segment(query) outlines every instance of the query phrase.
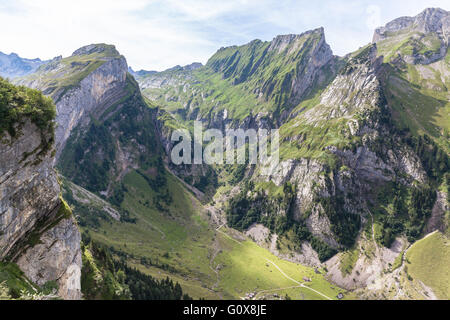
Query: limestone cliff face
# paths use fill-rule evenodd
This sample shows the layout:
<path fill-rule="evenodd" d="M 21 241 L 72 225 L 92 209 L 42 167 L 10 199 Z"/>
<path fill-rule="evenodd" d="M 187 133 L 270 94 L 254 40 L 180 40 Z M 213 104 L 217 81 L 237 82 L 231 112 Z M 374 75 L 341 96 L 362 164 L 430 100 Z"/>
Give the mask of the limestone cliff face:
<path fill-rule="evenodd" d="M 14 138 L 5 133 L 0 143 L 0 259 L 17 262 L 28 278 L 37 284 L 42 285 L 49 281 L 56 281 L 59 287 L 58 294 L 65 299 L 81 299 L 80 280 L 81 261 L 80 240 L 80 234 L 72 216 L 62 214 L 62 204 L 59 196 L 60 190 L 56 174 L 53 168 L 53 160 L 52 149 L 48 149 L 48 143 L 53 138 L 40 131 L 31 121 L 25 121 L 20 127 L 20 134 Z"/>
<path fill-rule="evenodd" d="M 434 32 L 439 34 L 448 44 L 449 34 L 449 25 L 450 13 L 446 10 L 435 8 L 428 8 L 418 15 L 414 17 L 400 17 L 390 22 L 383 27 L 377 28 L 373 38 L 373 42 L 377 42 L 385 39 L 390 36 L 390 33 L 396 32 L 407 29 L 417 31 L 423 33 L 427 33 Z"/>
<path fill-rule="evenodd" d="M 72 130 L 80 123 L 85 124 L 90 122 L 91 116 L 97 118 L 110 106 L 126 95 L 125 89 L 128 66 L 125 58 L 118 53 L 114 46 L 101 44 L 92 44 L 78 49 L 68 58 L 57 57 L 40 68 L 35 74 L 15 80 L 16 83 L 40 90 L 45 94 L 50 95 L 55 102 L 57 109 L 55 140 L 56 159 L 58 159 Z"/>
<path fill-rule="evenodd" d="M 39 285 L 44 285 L 47 281 L 56 280 L 58 284 L 58 295 L 64 299 L 68 299 L 72 300 L 81 298 L 81 270 L 82 262 L 80 246 L 81 238 L 78 228 L 73 218 L 63 219 L 54 227 L 44 232 L 40 237 L 39 243 L 25 251 L 17 260 L 17 264 L 30 280 Z"/>
<path fill-rule="evenodd" d="M 80 81 L 79 85 L 65 93 L 60 100 L 56 103 L 57 109 L 57 117 L 56 121 L 58 125 L 55 138 L 57 153 L 57 158 L 63 149 L 72 129 L 82 122 L 90 122 L 89 117 L 95 109 L 95 116 L 101 114 L 108 107 L 116 101 L 123 97 L 127 71 L 127 64 L 125 58 L 121 57 L 109 60 L 96 70 Z"/>

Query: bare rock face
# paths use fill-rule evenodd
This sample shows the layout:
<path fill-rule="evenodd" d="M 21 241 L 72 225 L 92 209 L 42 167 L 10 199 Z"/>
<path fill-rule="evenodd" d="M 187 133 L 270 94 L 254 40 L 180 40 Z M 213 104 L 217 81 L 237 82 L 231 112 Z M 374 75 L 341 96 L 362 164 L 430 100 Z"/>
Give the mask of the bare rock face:
<path fill-rule="evenodd" d="M 431 216 L 428 220 L 425 229 L 425 233 L 428 234 L 433 232 L 437 230 L 441 232 L 445 234 L 449 227 L 449 223 L 448 218 L 446 221 L 446 213 L 449 212 L 450 208 L 449 202 L 447 198 L 447 194 L 443 192 L 438 192 L 436 201 L 433 207 Z"/>
<path fill-rule="evenodd" d="M 400 17 L 390 22 L 383 27 L 377 28 L 373 38 L 373 42 L 378 42 L 387 38 L 392 32 L 396 32 L 407 29 L 411 31 L 417 31 L 423 33 L 435 32 L 442 36 L 448 44 L 449 34 L 449 21 L 450 13 L 445 10 L 437 8 L 428 8 L 418 15 L 414 17 Z"/>
<path fill-rule="evenodd" d="M 56 103 L 57 109 L 57 116 L 56 121 L 58 124 L 55 134 L 55 140 L 57 153 L 56 156 L 58 158 L 65 145 L 66 140 L 68 139 L 73 128 L 83 121 L 89 121 L 89 116 L 95 108 L 95 116 L 100 116 L 105 109 L 126 94 L 124 90 L 127 71 L 127 64 L 125 58 L 119 57 L 108 61 L 81 81 L 78 86 L 69 91 Z"/>
<path fill-rule="evenodd" d="M 377 59 L 377 47 L 374 45 L 367 49 L 367 55 L 362 62 L 357 59 L 351 59 L 345 71 L 338 75 L 322 95 L 321 104 L 333 107 L 331 111 L 319 116 L 310 115 L 312 119 L 319 117 L 323 119 L 325 117 L 328 119 L 337 118 L 350 115 L 357 111 L 380 104 L 380 84 L 376 74 L 381 63 L 381 59 Z M 345 90 L 344 95 L 342 90 Z"/>
<path fill-rule="evenodd" d="M 11 250 L 39 220 L 59 207 L 59 186 L 56 179 L 56 175 L 51 164 L 52 158 L 48 155 L 39 159 L 38 154 L 41 150 L 41 138 L 39 129 L 28 120 L 21 129 L 22 133 L 17 139 L 13 139 L 6 133 L 0 144 L 0 238 L 0 258 L 4 258 L 11 253 Z M 41 161 L 38 165 L 33 163 Z"/>
<path fill-rule="evenodd" d="M 49 281 L 56 281 L 60 288 L 59 295 L 65 299 L 81 299 L 80 280 L 81 261 L 80 244 L 80 235 L 76 225 L 71 217 L 60 217 L 61 201 L 59 197 L 60 189 L 53 166 L 52 150 L 43 150 L 48 137 L 28 120 L 20 128 L 18 137 L 13 139 L 6 132 L 0 143 L 0 259 L 17 262 L 28 277 L 38 284 L 42 285 Z"/>
<path fill-rule="evenodd" d="M 17 264 L 30 280 L 37 284 L 43 286 L 47 281 L 56 280 L 59 286 L 57 294 L 65 299 L 81 299 L 81 285 L 80 281 L 81 275 L 81 252 L 80 247 L 81 237 L 77 227 L 73 219 L 63 219 L 58 225 L 42 234 L 40 238 L 40 243 L 29 249 L 18 258 Z"/>
<path fill-rule="evenodd" d="M 57 115 L 56 120 L 57 124 L 55 135 L 56 160 L 58 159 L 72 130 L 80 123 L 85 124 L 90 122 L 91 117 L 97 118 L 101 116 L 106 109 L 126 95 L 126 81 L 128 69 L 126 59 L 116 50 L 114 46 L 101 44 L 91 44 L 75 51 L 70 58 L 57 57 L 40 68 L 36 74 L 15 80 L 15 83 L 40 90 L 45 94 L 50 95 L 55 102 L 57 109 Z M 90 71 L 89 65 L 84 62 L 88 58 L 90 62 L 95 61 L 99 66 Z M 73 83 L 68 86 L 64 85 L 55 89 L 55 83 L 66 83 L 68 78 Z M 84 68 L 86 75 L 80 72 L 79 68 Z"/>

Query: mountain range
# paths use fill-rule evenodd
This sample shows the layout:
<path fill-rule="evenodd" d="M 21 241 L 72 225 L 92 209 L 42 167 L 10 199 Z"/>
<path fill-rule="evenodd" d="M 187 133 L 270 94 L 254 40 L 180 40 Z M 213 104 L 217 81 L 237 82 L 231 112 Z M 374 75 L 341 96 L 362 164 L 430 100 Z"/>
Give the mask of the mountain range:
<path fill-rule="evenodd" d="M 0 55 L 0 75 L 13 79 L 0 81 L 0 296 L 83 299 L 450 299 L 449 241 L 450 96 L 449 11 L 430 7 L 415 17 L 401 17 L 375 30 L 372 42 L 343 57 L 334 55 L 321 28 L 298 34 L 276 36 L 272 41 L 255 40 L 245 45 L 221 48 L 204 64 L 177 66 L 161 72 L 143 70 L 135 72 L 113 45 L 93 44 L 78 49 L 70 56 L 43 61 Z M 173 165 L 169 155 L 174 145 L 170 138 L 175 129 L 193 130 L 194 121 L 223 132 L 229 129 L 280 129 L 279 163 L 265 176 L 259 164 L 214 165 L 200 164 Z"/>

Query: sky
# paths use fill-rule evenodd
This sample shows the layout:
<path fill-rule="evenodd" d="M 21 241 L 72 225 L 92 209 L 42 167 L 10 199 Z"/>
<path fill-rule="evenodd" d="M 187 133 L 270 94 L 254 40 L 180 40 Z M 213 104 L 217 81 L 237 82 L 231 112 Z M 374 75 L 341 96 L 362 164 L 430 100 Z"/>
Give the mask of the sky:
<path fill-rule="evenodd" d="M 321 26 L 325 28 L 326 39 L 335 54 L 343 56 L 370 42 L 375 28 L 401 16 L 415 16 L 429 6 L 450 10 L 450 1 L 446 0 L 278 0 L 88 0 L 0 0 L 0 51 L 7 53 L 15 52 L 22 57 L 48 59 L 59 55 L 68 56 L 79 47 L 92 43 L 104 43 L 113 44 L 127 58 L 128 64 L 136 70 L 164 70 L 173 66 L 199 62 L 205 63 L 220 47 L 245 44 L 254 39 L 269 40 L 280 34 L 301 33 Z"/>

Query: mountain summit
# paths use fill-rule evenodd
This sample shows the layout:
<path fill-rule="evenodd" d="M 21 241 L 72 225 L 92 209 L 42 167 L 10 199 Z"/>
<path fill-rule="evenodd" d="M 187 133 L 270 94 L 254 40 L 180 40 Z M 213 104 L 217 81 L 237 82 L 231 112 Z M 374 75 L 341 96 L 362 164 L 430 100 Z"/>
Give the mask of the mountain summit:
<path fill-rule="evenodd" d="M 401 17 L 394 20 L 382 27 L 376 29 L 373 38 L 373 42 L 378 42 L 384 40 L 392 35 L 400 32 L 405 33 L 418 32 L 426 34 L 429 33 L 435 33 L 448 44 L 450 33 L 450 12 L 439 8 L 429 8 L 414 17 Z"/>
<path fill-rule="evenodd" d="M 426 65 L 441 59 L 446 55 L 449 43 L 450 31 L 450 12 L 437 8 L 428 8 L 418 15 L 414 17 L 402 17 L 394 20 L 382 27 L 376 29 L 373 38 L 373 42 L 378 44 L 379 50 L 389 59 L 399 57 L 410 63 Z"/>

